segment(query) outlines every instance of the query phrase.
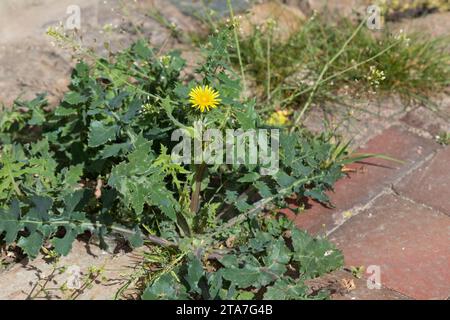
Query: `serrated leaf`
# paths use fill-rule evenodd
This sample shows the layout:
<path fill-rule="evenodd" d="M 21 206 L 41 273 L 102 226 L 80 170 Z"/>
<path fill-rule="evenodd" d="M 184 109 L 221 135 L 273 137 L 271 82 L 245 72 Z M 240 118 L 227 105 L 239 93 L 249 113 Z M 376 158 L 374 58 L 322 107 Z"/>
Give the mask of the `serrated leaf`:
<path fill-rule="evenodd" d="M 235 207 L 241 212 L 245 212 L 251 209 L 252 207 L 252 205 L 248 204 L 247 201 L 247 196 L 243 196 L 245 197 L 239 197 L 235 203 Z"/>
<path fill-rule="evenodd" d="M 292 170 L 294 175 L 298 177 L 306 177 L 310 175 L 314 170 L 313 167 L 306 166 L 299 161 L 294 161 L 291 166 Z"/>
<path fill-rule="evenodd" d="M 250 251 L 251 249 L 251 252 L 258 253 L 265 250 L 270 242 L 274 240 L 274 238 L 271 234 L 267 232 L 260 231 L 255 234 L 255 236 L 250 239 L 248 245 Z"/>
<path fill-rule="evenodd" d="M 84 78 L 89 76 L 89 68 L 87 64 L 83 61 L 81 61 L 77 63 L 74 69 L 74 71 L 75 75 L 81 78 Z"/>
<path fill-rule="evenodd" d="M 237 199 L 238 197 L 238 193 L 236 191 L 226 190 L 226 195 L 225 202 L 229 204 L 233 204 Z"/>
<path fill-rule="evenodd" d="M 252 300 L 254 298 L 255 294 L 251 292 L 247 291 L 242 291 L 237 295 L 236 300 Z"/>
<path fill-rule="evenodd" d="M 188 298 L 185 287 L 180 284 L 174 276 L 170 273 L 166 273 L 157 279 L 149 286 L 145 290 L 141 298 L 144 300 L 179 300 Z"/>
<path fill-rule="evenodd" d="M 63 101 L 68 103 L 72 105 L 75 105 L 86 102 L 87 101 L 87 97 L 83 96 L 80 93 L 72 91 L 65 94 Z"/>
<path fill-rule="evenodd" d="M 193 255 L 189 257 L 188 263 L 187 274 L 185 278 L 190 287 L 190 292 L 200 293 L 200 289 L 198 285 L 201 278 L 203 277 L 204 273 L 202 263 L 196 256 Z"/>
<path fill-rule="evenodd" d="M 251 172 L 244 175 L 244 176 L 238 179 L 238 182 L 246 183 L 247 182 L 252 182 L 257 181 L 260 177 L 260 175 L 256 172 Z"/>
<path fill-rule="evenodd" d="M 39 253 L 40 249 L 43 244 L 44 238 L 42 234 L 38 232 L 33 232 L 30 236 L 26 237 L 21 237 L 18 242 L 17 244 L 24 252 L 26 254 L 32 258 L 32 259 L 36 257 Z"/>
<path fill-rule="evenodd" d="M 154 186 L 148 194 L 149 199 L 148 202 L 150 205 L 154 205 L 161 209 L 171 220 L 176 221 L 176 212 L 175 208 L 177 208 L 178 204 L 174 198 L 171 192 L 166 188 L 164 184 L 159 181 L 155 181 Z"/>
<path fill-rule="evenodd" d="M 327 195 L 321 189 L 317 188 L 313 188 L 313 189 L 306 190 L 304 194 L 306 194 L 304 195 L 310 197 L 313 199 L 323 203 L 328 203 L 329 201 L 329 199 Z"/>
<path fill-rule="evenodd" d="M 53 238 L 51 241 L 57 253 L 63 256 L 66 256 L 70 251 L 71 250 L 73 241 L 76 239 L 77 233 L 74 229 L 69 229 L 68 231 L 66 228 L 66 233 L 63 238 Z"/>
<path fill-rule="evenodd" d="M 64 173 L 64 178 L 63 182 L 65 186 L 69 187 L 73 187 L 72 188 L 76 186 L 80 180 L 83 173 L 83 164 L 77 164 L 79 165 L 71 166 L 63 171 Z"/>
<path fill-rule="evenodd" d="M 128 161 L 123 161 L 112 169 L 112 173 L 109 179 L 108 184 L 116 188 L 123 197 L 124 202 L 135 210 L 136 214 L 141 214 L 146 203 L 151 206 L 156 206 L 172 220 L 176 222 L 176 213 L 179 208 L 179 204 L 173 196 L 172 192 L 167 189 L 163 174 L 159 168 L 153 166 L 154 155 L 151 149 L 151 142 L 140 136 L 135 144 L 135 150 L 128 155 Z"/>
<path fill-rule="evenodd" d="M 188 96 L 190 90 L 189 88 L 194 86 L 194 84 L 188 86 L 181 84 L 177 84 L 177 85 L 174 90 L 174 93 L 180 98 L 184 98 Z"/>
<path fill-rule="evenodd" d="M 281 170 L 279 170 L 274 176 L 274 178 L 279 185 L 283 188 L 285 188 L 289 187 L 294 183 L 296 179 L 290 176 L 285 172 Z"/>
<path fill-rule="evenodd" d="M 18 232 L 21 230 L 21 225 L 19 221 L 20 213 L 20 206 L 18 200 L 14 199 L 11 204 L 10 208 L 6 211 L 0 208 L 0 234 L 5 233 L 4 241 L 5 241 L 7 245 L 10 244 L 16 240 Z"/>
<path fill-rule="evenodd" d="M 254 181 L 254 186 L 257 188 L 258 192 L 261 196 L 261 197 L 265 198 L 273 196 L 271 190 L 265 182 L 261 181 L 256 181 L 255 183 Z"/>
<path fill-rule="evenodd" d="M 108 105 L 110 109 L 116 109 L 120 107 L 125 99 L 125 98 L 129 96 L 129 93 L 125 91 L 122 91 L 112 99 L 109 101 Z"/>
<path fill-rule="evenodd" d="M 56 108 L 54 113 L 56 116 L 60 116 L 65 117 L 72 115 L 76 115 L 77 114 L 77 110 L 72 108 L 68 108 L 60 106 Z"/>
<path fill-rule="evenodd" d="M 31 196 L 31 200 L 34 205 L 30 210 L 28 214 L 34 216 L 35 216 L 39 219 L 37 220 L 46 221 L 50 218 L 48 212 L 51 208 L 53 203 L 53 199 L 48 197 L 40 196 Z"/>
<path fill-rule="evenodd" d="M 133 248 L 137 248 L 143 245 L 144 244 L 142 232 L 138 226 L 134 228 L 134 233 L 133 233 L 127 237 L 128 240 L 130 244 Z"/>
<path fill-rule="evenodd" d="M 313 238 L 305 232 L 294 228 L 291 233 L 292 242 L 294 249 L 293 259 L 299 263 L 300 267 L 300 272 L 307 278 L 311 278 L 319 276 L 339 268 L 343 265 L 343 257 L 341 252 L 331 243 L 324 239 L 315 239 Z"/>
<path fill-rule="evenodd" d="M 142 102 L 138 99 L 136 99 L 132 101 L 128 108 L 128 109 L 124 115 L 123 115 L 121 120 L 125 123 L 130 123 L 138 114 L 141 108 L 142 104 Z"/>
<path fill-rule="evenodd" d="M 236 118 L 238 121 L 242 130 L 244 130 L 255 129 L 257 117 L 257 114 L 254 109 L 254 105 L 249 103 L 244 107 L 244 110 L 237 110 L 235 113 Z"/>
<path fill-rule="evenodd" d="M 284 161 L 285 165 L 290 166 L 296 161 L 296 149 L 295 147 L 297 143 L 297 136 L 294 134 L 286 134 L 288 135 L 283 134 L 280 140 L 281 148 L 282 151 L 284 155 Z"/>
<path fill-rule="evenodd" d="M 240 288 L 247 288 L 251 286 L 256 284 L 260 276 L 260 265 L 254 265 L 247 263 L 244 267 L 240 268 L 227 268 L 223 269 L 223 278 L 231 282 Z"/>
<path fill-rule="evenodd" d="M 118 130 L 118 125 L 106 126 L 100 121 L 93 121 L 90 126 L 89 142 L 88 143 L 89 147 L 97 147 L 102 145 L 114 139 L 115 139 L 117 130 Z"/>
<path fill-rule="evenodd" d="M 209 298 L 212 299 L 216 299 L 219 295 L 221 289 L 223 285 L 222 269 L 220 269 L 215 272 L 211 272 L 206 274 L 207 278 L 209 291 Z"/>
<path fill-rule="evenodd" d="M 100 158 L 105 159 L 111 157 L 115 157 L 121 154 L 122 153 L 126 153 L 130 147 L 130 143 L 121 143 L 117 144 L 114 144 L 105 146 L 105 147 L 100 153 Z"/>
<path fill-rule="evenodd" d="M 299 280 L 295 281 L 291 277 L 287 277 L 282 279 L 278 279 L 273 285 L 268 287 L 266 292 L 264 295 L 264 300 L 289 300 L 306 299 L 308 292 L 308 287 L 304 283 Z"/>
<path fill-rule="evenodd" d="M 80 189 L 65 195 L 63 199 L 65 206 L 64 212 L 67 214 L 71 214 L 73 212 L 78 208 L 82 207 L 83 203 L 83 200 L 87 199 L 86 198 L 86 190 Z"/>
<path fill-rule="evenodd" d="M 39 107 L 35 107 L 32 112 L 32 117 L 28 122 L 29 125 L 38 126 L 38 125 L 42 125 L 46 120 L 44 110 Z"/>
<path fill-rule="evenodd" d="M 152 51 L 143 41 L 139 41 L 135 43 L 132 48 L 133 52 L 140 58 L 144 60 L 146 60 L 152 56 Z"/>
<path fill-rule="evenodd" d="M 280 236 L 277 240 L 273 239 L 273 240 L 267 250 L 268 252 L 267 256 L 264 258 L 265 264 L 269 269 L 272 264 L 277 263 L 285 265 L 290 261 L 291 256 L 291 252 L 290 250 L 285 243 L 284 239 Z"/>
<path fill-rule="evenodd" d="M 229 268 L 238 267 L 238 263 L 237 256 L 232 254 L 230 254 L 223 256 L 220 260 L 220 262 L 224 267 Z"/>
<path fill-rule="evenodd" d="M 264 268 L 261 268 L 261 275 L 259 281 L 262 286 L 269 284 L 274 281 L 283 276 L 287 269 L 286 266 L 289 262 L 291 257 L 291 252 L 284 242 L 283 238 L 281 237 L 276 240 L 272 241 L 268 247 L 268 252 L 267 256 L 263 258 L 264 264 L 265 264 Z"/>

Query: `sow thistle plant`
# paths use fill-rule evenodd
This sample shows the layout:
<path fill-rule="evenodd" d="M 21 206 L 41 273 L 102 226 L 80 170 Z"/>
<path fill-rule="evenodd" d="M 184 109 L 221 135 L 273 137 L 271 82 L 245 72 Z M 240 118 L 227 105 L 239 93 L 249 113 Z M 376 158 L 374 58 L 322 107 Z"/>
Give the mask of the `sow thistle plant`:
<path fill-rule="evenodd" d="M 343 261 L 341 253 L 326 240 L 313 238 L 276 214 L 278 208 L 286 207 L 285 198 L 295 193 L 299 199 L 311 198 L 328 205 L 326 193 L 343 174 L 342 169 L 345 164 L 357 160 L 347 154 L 347 145 L 333 142 L 333 137 L 326 133 L 315 137 L 301 128 L 287 130 L 282 126 L 272 127 L 255 113 L 255 99 L 241 100 L 242 87 L 239 78 L 228 65 L 229 55 L 230 30 L 224 30 L 213 36 L 203 50 L 205 58 L 195 71 L 199 83 L 180 76 L 185 64 L 178 52 L 171 52 L 160 58 L 144 41 L 138 41 L 129 48 L 108 58 L 96 57 L 90 65 L 81 60 L 73 70 L 70 85 L 59 106 L 47 113 L 45 95 L 40 95 L 30 101 L 16 101 L 12 108 L 2 113 L 0 133 L 0 240 L 7 245 L 15 243 L 33 260 L 44 245 L 60 255 L 67 255 L 78 235 L 89 233 L 96 236 L 105 247 L 109 235 L 125 238 L 133 248 L 145 244 L 159 247 L 158 259 L 144 255 L 143 269 L 135 280 L 144 284 L 144 299 L 291 299 L 326 298 L 326 292 L 310 292 L 303 282 L 340 267 Z M 183 129 L 193 135 L 198 120 L 207 128 L 242 130 L 279 129 L 279 169 L 274 175 L 261 175 L 261 164 L 240 164 L 174 163 L 170 154 L 175 144 L 170 137 L 174 130 Z"/>
<path fill-rule="evenodd" d="M 189 94 L 190 100 L 189 100 L 193 107 L 196 108 L 202 112 L 208 111 L 213 108 L 216 108 L 221 101 L 219 98 L 219 93 L 207 85 L 208 86 L 198 86 L 192 89 Z"/>

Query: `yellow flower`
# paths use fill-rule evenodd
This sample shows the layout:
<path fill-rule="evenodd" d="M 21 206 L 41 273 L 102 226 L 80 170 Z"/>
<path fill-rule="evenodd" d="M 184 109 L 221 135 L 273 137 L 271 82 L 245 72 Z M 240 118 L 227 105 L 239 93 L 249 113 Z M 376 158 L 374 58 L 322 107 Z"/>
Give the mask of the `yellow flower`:
<path fill-rule="evenodd" d="M 201 112 L 208 111 L 213 108 L 216 108 L 221 101 L 219 98 L 219 93 L 210 87 L 211 86 L 205 85 L 207 86 L 198 86 L 192 89 L 189 94 L 190 99 L 190 103 L 192 103 L 192 107 L 199 109 Z"/>
<path fill-rule="evenodd" d="M 277 126 L 281 126 L 289 124 L 290 122 L 289 118 L 290 112 L 286 110 L 277 110 L 271 115 L 267 122 L 267 124 Z"/>

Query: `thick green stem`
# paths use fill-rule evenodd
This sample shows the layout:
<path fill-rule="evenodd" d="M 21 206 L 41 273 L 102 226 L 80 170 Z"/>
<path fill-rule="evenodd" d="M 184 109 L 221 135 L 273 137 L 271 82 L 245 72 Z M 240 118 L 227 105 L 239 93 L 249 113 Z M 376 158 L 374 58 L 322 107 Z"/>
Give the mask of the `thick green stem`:
<path fill-rule="evenodd" d="M 206 164 L 202 162 L 202 164 L 196 166 L 195 181 L 194 189 L 191 196 L 190 211 L 193 213 L 197 213 L 199 209 L 200 201 L 201 182 L 206 168 Z"/>

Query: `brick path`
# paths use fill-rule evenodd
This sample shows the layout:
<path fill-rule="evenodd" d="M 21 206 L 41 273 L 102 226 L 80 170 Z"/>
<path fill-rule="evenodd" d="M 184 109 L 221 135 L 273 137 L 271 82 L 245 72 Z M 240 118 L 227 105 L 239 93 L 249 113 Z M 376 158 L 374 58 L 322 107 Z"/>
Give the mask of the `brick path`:
<path fill-rule="evenodd" d="M 295 216 L 292 211 L 285 211 L 295 222 L 297 226 L 317 235 L 325 235 L 343 251 L 347 269 L 351 266 L 379 266 L 380 274 L 381 290 L 368 289 L 365 279 L 355 281 L 356 289 L 345 295 L 334 296 L 339 299 L 448 299 L 450 295 L 450 146 L 444 147 L 422 136 L 435 134 L 433 124 L 442 120 L 430 118 L 426 121 L 412 121 L 416 115 L 412 112 L 395 125 L 387 129 L 370 140 L 359 151 L 381 153 L 406 161 L 402 164 L 372 158 L 364 163 L 358 163 L 351 165 L 355 172 L 350 173 L 348 177 L 340 180 L 329 195 L 335 207 L 330 209 L 313 202 L 309 203 L 310 209 L 303 213 Z M 334 277 L 334 281 L 352 277 L 349 272 L 340 271 L 326 277 L 327 280 Z"/>

